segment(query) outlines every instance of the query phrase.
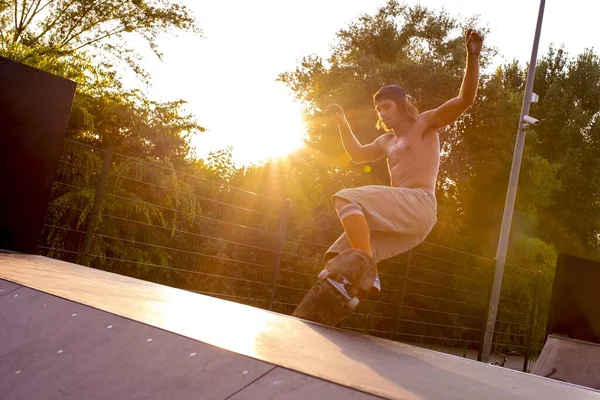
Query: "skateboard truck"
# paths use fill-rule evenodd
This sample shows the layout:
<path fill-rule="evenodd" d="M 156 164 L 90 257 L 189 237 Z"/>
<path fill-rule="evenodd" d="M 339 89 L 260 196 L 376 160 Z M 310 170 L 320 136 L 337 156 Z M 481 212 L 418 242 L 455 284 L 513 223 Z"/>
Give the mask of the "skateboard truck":
<path fill-rule="evenodd" d="M 356 309 L 371 287 L 377 275 L 376 265 L 372 259 L 361 250 L 352 248 L 344 251 L 326 262 L 326 268 L 320 272 L 315 282 L 291 315 L 298 318 L 336 327 L 340 327 Z"/>
<path fill-rule="evenodd" d="M 352 296 L 348 293 L 347 286 L 353 284 L 348 280 L 342 276 L 337 277 L 328 270 L 324 269 L 318 276 L 318 280 L 322 281 L 326 281 L 336 289 L 344 298 L 348 300 L 347 306 L 352 309 L 356 308 L 360 301 L 356 296 Z"/>

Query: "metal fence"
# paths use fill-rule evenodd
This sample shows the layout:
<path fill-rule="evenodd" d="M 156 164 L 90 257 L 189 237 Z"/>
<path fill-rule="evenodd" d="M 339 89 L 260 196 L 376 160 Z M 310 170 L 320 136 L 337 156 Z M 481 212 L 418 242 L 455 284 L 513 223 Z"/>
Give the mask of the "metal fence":
<path fill-rule="evenodd" d="M 40 254 L 283 313 L 290 314 L 314 282 L 322 267 L 322 257 L 327 248 L 343 232 L 338 217 L 329 212 L 304 208 L 283 199 L 272 198 L 223 184 L 193 171 L 186 171 L 165 163 L 152 163 L 67 140 L 62 151 L 39 247 Z M 383 289 L 380 295 L 363 303 L 342 328 L 367 334 L 452 352 L 476 353 L 480 351 L 493 273 L 494 260 L 463 252 L 425 241 L 410 252 L 379 263 Z M 493 352 L 520 356 L 526 371 L 531 356 L 539 353 L 544 337 L 539 309 L 548 301 L 540 293 L 542 275 L 535 270 L 507 264 L 493 342 Z"/>

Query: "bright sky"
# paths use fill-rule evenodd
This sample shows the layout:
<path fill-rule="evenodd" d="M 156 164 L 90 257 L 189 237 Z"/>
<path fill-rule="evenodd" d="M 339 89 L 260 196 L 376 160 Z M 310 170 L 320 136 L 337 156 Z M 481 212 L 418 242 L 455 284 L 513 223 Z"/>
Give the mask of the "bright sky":
<path fill-rule="evenodd" d="M 257 0 L 203 1 L 183 0 L 195 13 L 205 37 L 199 38 L 187 35 L 162 40 L 165 62 L 151 61 L 147 66 L 153 77 L 152 97 L 164 100 L 183 98 L 189 102 L 188 108 L 208 130 L 194 141 L 197 154 L 202 157 L 211 151 L 233 146 L 235 163 L 241 165 L 284 154 L 300 144 L 303 131 L 299 104 L 294 102 L 292 94 L 281 83 L 274 81 L 280 72 L 294 69 L 303 56 L 315 53 L 326 57 L 339 29 L 344 28 L 360 14 L 375 12 L 386 0 L 305 0 L 301 1 Z M 492 2 L 477 0 L 429 0 L 422 2 L 427 8 L 440 9 L 444 7 L 452 15 L 468 17 L 475 14 L 492 29 L 485 41 L 498 48 L 503 58 L 496 62 L 511 61 L 514 57 L 524 63 L 529 61 L 540 0 L 507 0 Z M 599 47 L 600 29 L 597 18 L 600 13 L 600 3 L 588 0 L 547 0 L 538 57 L 545 54 L 550 43 L 563 44 L 570 55 L 574 55 L 586 48 Z M 418 0 L 407 0 L 408 4 L 417 4 Z"/>

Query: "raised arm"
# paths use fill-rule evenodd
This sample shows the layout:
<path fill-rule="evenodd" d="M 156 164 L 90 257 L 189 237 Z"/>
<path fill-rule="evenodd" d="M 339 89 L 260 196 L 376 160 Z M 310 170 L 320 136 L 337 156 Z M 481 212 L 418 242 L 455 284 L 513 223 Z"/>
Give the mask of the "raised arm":
<path fill-rule="evenodd" d="M 375 161 L 383 157 L 384 155 L 379 144 L 380 138 L 366 145 L 362 145 L 355 136 L 345 116 L 343 109 L 338 104 L 333 104 L 327 107 L 326 111 L 332 115 L 339 128 L 342 144 L 351 161 L 358 164 Z"/>
<path fill-rule="evenodd" d="M 460 117 L 474 102 L 476 97 L 479 83 L 479 58 L 482 47 L 483 37 L 476 31 L 469 29 L 466 36 L 467 58 L 466 70 L 458 96 L 449 100 L 437 108 L 429 112 L 429 125 L 438 128 L 445 126 L 450 124 Z"/>

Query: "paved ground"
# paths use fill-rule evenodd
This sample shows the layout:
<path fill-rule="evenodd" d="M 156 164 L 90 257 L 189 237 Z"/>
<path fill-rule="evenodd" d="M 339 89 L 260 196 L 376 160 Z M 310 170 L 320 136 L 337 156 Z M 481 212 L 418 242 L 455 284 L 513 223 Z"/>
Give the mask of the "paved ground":
<path fill-rule="evenodd" d="M 489 365 L 435 351 L 313 324 L 285 315 L 38 256 L 0 253 L 0 275 L 4 289 L 0 297 L 0 398 L 7 399 L 127 398 L 218 399 L 273 398 L 282 399 L 328 398 L 453 399 L 600 399 L 599 392 L 549 379 Z"/>

